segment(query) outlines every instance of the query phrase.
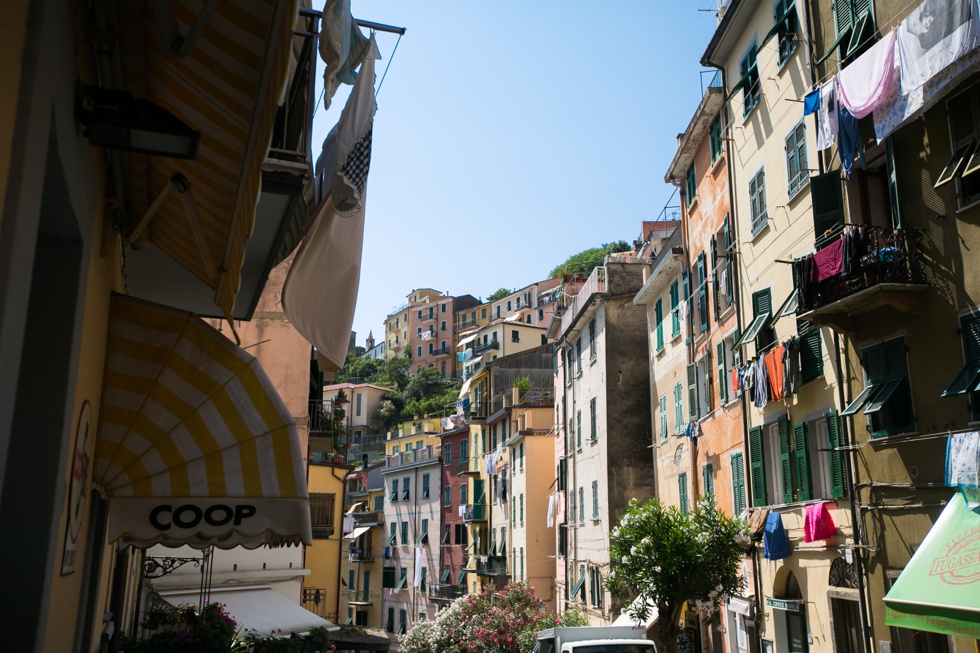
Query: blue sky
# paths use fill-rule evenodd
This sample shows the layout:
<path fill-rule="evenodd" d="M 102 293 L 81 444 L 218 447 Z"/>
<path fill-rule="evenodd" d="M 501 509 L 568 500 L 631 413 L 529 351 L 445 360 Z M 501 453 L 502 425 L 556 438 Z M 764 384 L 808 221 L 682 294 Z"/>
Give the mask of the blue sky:
<path fill-rule="evenodd" d="M 716 25 L 716 0 L 629 0 L 613 2 L 538 0 L 482 2 L 467 0 L 352 0 L 352 13 L 357 18 L 408 28 L 392 58 L 397 36 L 379 32 L 378 81 L 391 61 L 378 97 L 368 189 L 361 279 L 354 327 L 360 345 L 371 329 L 380 338 L 384 317 L 416 287 L 485 297 L 501 286 L 517 288 L 545 278 L 548 272 L 571 254 L 605 242 L 638 237 L 641 221 L 655 219 L 674 190 L 662 181 L 676 148 L 676 134 L 685 129 L 701 96 L 700 58 Z M 314 152 L 338 118 L 350 88 L 340 88 L 329 110 L 319 109 L 314 120 Z"/>

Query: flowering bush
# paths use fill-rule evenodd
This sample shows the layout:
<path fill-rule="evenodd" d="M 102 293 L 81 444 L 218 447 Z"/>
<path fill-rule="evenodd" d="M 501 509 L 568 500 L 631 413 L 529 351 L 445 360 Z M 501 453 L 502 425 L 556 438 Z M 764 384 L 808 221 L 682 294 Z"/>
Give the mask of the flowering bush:
<path fill-rule="evenodd" d="M 717 510 L 710 496 L 699 501 L 687 515 L 654 499 L 642 505 L 632 499 L 620 523 L 610 534 L 611 570 L 605 582 L 609 591 L 622 598 L 639 598 L 629 610 L 634 619 L 645 621 L 652 605 L 660 613 L 652 635 L 660 653 L 676 653 L 680 613 L 685 602 L 709 612 L 714 611 L 726 596 L 740 592 L 744 582 L 739 573 L 739 566 L 745 551 L 747 527 L 743 520 L 729 517 Z"/>
<path fill-rule="evenodd" d="M 201 653 L 227 653 L 232 644 L 237 624 L 227 613 L 222 604 L 210 603 L 198 611 L 192 606 L 181 606 L 175 609 L 165 608 L 151 612 L 146 616 L 153 628 L 167 624 L 180 626 L 173 630 L 155 633 L 147 639 L 137 639 L 122 637 L 120 651 L 127 653 L 179 653 L 190 650 Z"/>
<path fill-rule="evenodd" d="M 418 621 L 401 640 L 401 652 L 406 653 L 516 653 L 529 652 L 533 647 L 535 631 L 560 623 L 565 626 L 568 618 L 574 620 L 575 616 L 557 618 L 541 614 L 542 602 L 535 597 L 533 587 L 522 582 L 509 585 L 499 592 L 487 588 L 479 594 L 461 597 L 440 613 L 434 621 Z"/>

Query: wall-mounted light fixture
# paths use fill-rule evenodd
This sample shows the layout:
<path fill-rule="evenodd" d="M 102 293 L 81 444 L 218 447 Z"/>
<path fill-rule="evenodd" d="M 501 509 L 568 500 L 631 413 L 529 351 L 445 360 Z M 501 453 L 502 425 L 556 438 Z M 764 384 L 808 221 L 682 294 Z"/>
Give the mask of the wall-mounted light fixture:
<path fill-rule="evenodd" d="M 133 98 L 129 93 L 91 86 L 82 86 L 77 95 L 76 111 L 79 120 L 85 127 L 85 135 L 92 146 L 143 153 L 148 155 L 165 156 L 184 159 L 195 159 L 201 135 L 171 113 L 149 100 Z"/>

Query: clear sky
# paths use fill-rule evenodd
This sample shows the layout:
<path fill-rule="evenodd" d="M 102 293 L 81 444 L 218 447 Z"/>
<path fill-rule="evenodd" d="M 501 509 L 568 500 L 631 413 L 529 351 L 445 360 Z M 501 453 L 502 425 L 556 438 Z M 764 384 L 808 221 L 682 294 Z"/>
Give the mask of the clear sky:
<path fill-rule="evenodd" d="M 538 0 L 479 2 L 468 0 L 350 0 L 354 17 L 408 29 L 391 58 L 398 36 L 378 32 L 377 81 L 391 63 L 378 95 L 367 196 L 361 280 L 353 328 L 361 345 L 370 330 L 380 340 L 384 317 L 414 289 L 423 287 L 484 298 L 500 287 L 518 288 L 542 279 L 569 255 L 603 243 L 638 238 L 642 221 L 656 219 L 674 189 L 662 180 L 676 149 L 676 135 L 685 129 L 700 99 L 702 86 L 699 61 L 716 25 L 716 0 L 620 0 L 609 2 Z M 338 119 L 350 87 L 339 89 L 329 110 L 319 109 L 314 120 L 314 152 Z"/>

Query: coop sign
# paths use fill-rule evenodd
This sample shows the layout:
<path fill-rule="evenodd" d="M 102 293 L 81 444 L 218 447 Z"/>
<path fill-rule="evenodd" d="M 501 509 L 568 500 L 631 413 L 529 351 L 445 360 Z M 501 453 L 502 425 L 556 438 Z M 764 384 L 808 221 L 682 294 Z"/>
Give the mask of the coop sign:
<path fill-rule="evenodd" d="M 149 512 L 148 519 L 153 527 L 162 531 L 167 531 L 173 526 L 183 529 L 190 529 L 198 527 L 202 522 L 210 526 L 218 527 L 230 524 L 241 526 L 244 521 L 254 516 L 257 511 L 255 505 L 241 504 L 232 506 L 223 504 L 216 504 L 206 507 L 190 504 L 177 505 L 169 504 L 163 504 L 155 507 Z"/>

